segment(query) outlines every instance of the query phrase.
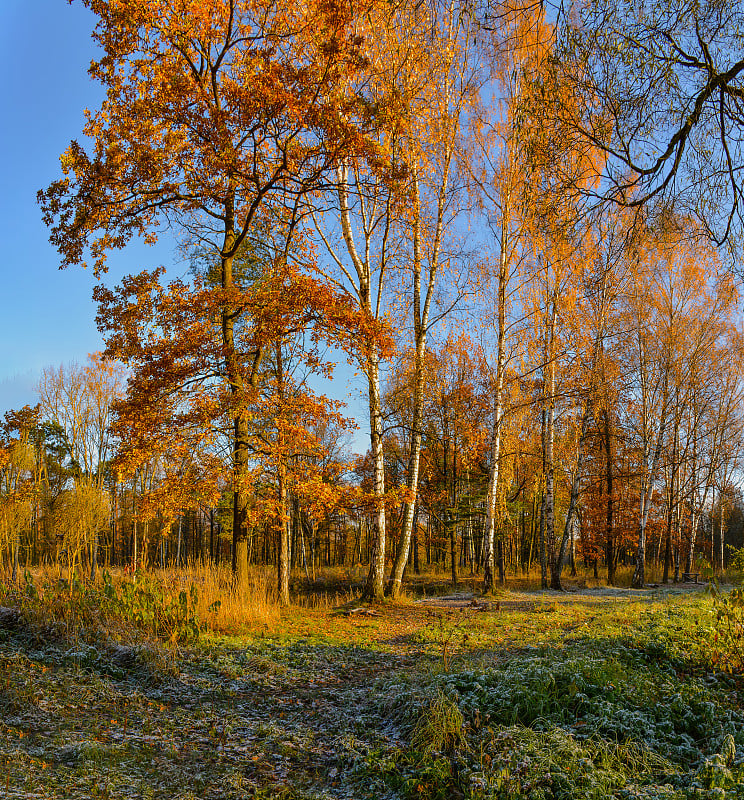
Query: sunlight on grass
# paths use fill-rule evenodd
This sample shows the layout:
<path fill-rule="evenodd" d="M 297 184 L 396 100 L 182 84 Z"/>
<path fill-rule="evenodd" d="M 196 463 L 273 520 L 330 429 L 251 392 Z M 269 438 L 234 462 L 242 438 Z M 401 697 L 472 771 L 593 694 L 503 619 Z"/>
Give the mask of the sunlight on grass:
<path fill-rule="evenodd" d="M 247 598 L 232 596 L 230 574 L 192 565 L 187 570 L 162 572 L 137 579 L 144 596 L 131 594 L 133 575 L 117 572 L 91 586 L 72 586 L 52 570 L 30 574 L 16 588 L 0 588 L 0 606 L 21 599 L 30 627 L 0 628 L 0 668 L 7 678 L 0 690 L 0 708 L 15 755 L 5 772 L 18 797 L 35 785 L 43 796 L 58 797 L 71 786 L 70 797 L 126 797 L 131 786 L 142 796 L 173 796 L 318 798 L 332 793 L 361 800 L 535 799 L 556 800 L 735 798 L 744 776 L 744 711 L 738 698 L 739 677 L 721 674 L 714 664 L 715 605 L 709 593 L 676 591 L 562 593 L 502 588 L 489 603 L 471 606 L 450 590 L 440 594 L 440 607 L 412 599 L 368 607 L 337 569 L 318 576 L 319 592 L 294 584 L 304 601 L 280 612 L 274 601 L 274 572 L 256 572 Z M 158 624 L 187 624 L 192 611 L 201 626 L 200 635 L 171 649 L 150 648 L 150 607 L 167 614 Z M 98 627 L 132 644 L 120 649 L 85 633 Z M 42 720 L 46 733 L 42 743 L 28 735 L 30 720 Z M 75 618 L 49 637 L 49 621 L 61 627 L 63 617 Z M 459 598 L 459 607 L 446 607 L 447 598 Z M 426 576 L 435 591 L 438 576 Z"/>

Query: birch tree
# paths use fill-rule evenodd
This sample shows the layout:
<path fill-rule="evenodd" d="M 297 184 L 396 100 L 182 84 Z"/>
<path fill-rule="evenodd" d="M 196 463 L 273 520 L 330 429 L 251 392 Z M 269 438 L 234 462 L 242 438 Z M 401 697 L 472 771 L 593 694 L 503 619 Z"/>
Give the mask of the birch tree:
<path fill-rule="evenodd" d="M 442 262 L 447 223 L 452 214 L 449 187 L 465 110 L 476 88 L 469 61 L 474 33 L 474 21 L 457 1 L 425 4 L 402 4 L 382 13 L 375 26 L 379 36 L 371 56 L 371 90 L 379 123 L 379 148 L 388 155 L 385 166 L 374 160 L 341 161 L 336 169 L 335 214 L 317 228 L 338 273 L 337 281 L 352 293 L 362 310 L 375 319 L 395 317 L 401 325 L 410 320 L 415 374 L 403 533 L 391 576 L 390 592 L 397 597 L 409 549 L 418 481 L 423 393 L 423 363 L 427 336 L 433 321 L 430 310 Z M 370 569 L 364 591 L 367 600 L 383 599 L 386 555 L 385 489 L 381 379 L 382 364 L 379 351 L 372 350 L 361 367 L 366 377 L 371 456 L 373 468 L 374 536 Z M 340 229 L 340 241 L 334 241 L 333 229 Z"/>

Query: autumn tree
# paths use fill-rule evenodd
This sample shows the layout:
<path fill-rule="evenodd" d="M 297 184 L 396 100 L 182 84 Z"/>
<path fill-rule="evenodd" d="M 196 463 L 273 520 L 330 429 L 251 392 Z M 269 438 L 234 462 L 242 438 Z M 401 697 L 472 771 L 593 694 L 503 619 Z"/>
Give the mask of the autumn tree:
<path fill-rule="evenodd" d="M 410 545 L 418 480 L 423 400 L 423 363 L 427 336 L 440 315 L 432 315 L 432 303 L 444 262 L 448 226 L 455 214 L 451 184 L 466 117 L 478 88 L 473 56 L 474 20 L 463 3 L 434 1 L 422 4 L 406 2 L 381 8 L 374 24 L 378 34 L 370 50 L 370 75 L 367 89 L 373 101 L 370 108 L 377 125 L 377 150 L 387 155 L 388 169 L 379 170 L 379 156 L 344 160 L 338 165 L 333 212 L 318 229 L 335 267 L 335 279 L 355 297 L 361 309 L 378 318 L 389 317 L 400 331 L 400 338 L 413 346 L 416 390 L 413 397 L 402 533 L 394 560 L 389 589 L 397 597 Z M 374 553 L 364 593 L 369 600 L 382 600 L 386 557 L 385 500 L 381 374 L 385 367 L 381 354 L 372 352 L 369 359 L 360 365 L 367 378 L 371 453 L 375 477 L 372 489 L 376 498 Z"/>
<path fill-rule="evenodd" d="M 503 397 L 509 343 L 506 337 L 515 330 L 509 307 L 516 308 L 515 293 L 521 291 L 521 315 L 531 314 L 532 344 L 530 370 L 540 369 L 543 379 L 541 398 L 544 480 L 542 526 L 553 588 L 560 588 L 560 571 L 567 540 L 565 536 L 557 544 L 555 532 L 555 468 L 554 449 L 558 369 L 563 337 L 560 326 L 569 315 L 582 267 L 585 226 L 575 199 L 577 186 L 593 183 L 597 176 L 596 154 L 592 148 L 563 137 L 554 112 L 557 105 L 579 106 L 583 102 L 555 69 L 553 28 L 546 21 L 543 9 L 513 9 L 495 17 L 491 53 L 495 91 L 491 106 L 476 123 L 480 156 L 473 172 L 481 206 L 492 229 L 496 252 L 493 280 L 495 346 L 491 448 L 491 474 L 484 577 L 486 590 L 493 588 L 494 558 L 495 503 L 499 481 L 500 430 L 505 416 Z"/>
<path fill-rule="evenodd" d="M 744 8 L 738 3 L 727 4 L 712 0 L 676 0 L 639 5 L 633 0 L 594 0 L 588 3 L 572 3 L 565 7 L 560 27 L 562 41 L 558 53 L 565 79 L 588 101 L 579 115 L 575 107 L 561 109 L 567 137 L 574 136 L 601 148 L 607 155 L 602 185 L 593 188 L 596 196 L 630 206 L 675 201 L 678 210 L 698 220 L 709 236 L 720 243 L 730 237 L 733 250 L 742 232 L 742 188 L 739 169 L 744 141 L 742 102 Z"/>
<path fill-rule="evenodd" d="M 81 365 L 76 363 L 44 369 L 38 385 L 41 412 L 44 418 L 54 423 L 63 432 L 74 470 L 100 488 L 103 484 L 106 465 L 112 454 L 113 446 L 111 439 L 111 415 L 114 403 L 124 395 L 126 371 L 121 363 L 105 359 L 100 352 L 88 355 L 87 364 Z"/>
<path fill-rule="evenodd" d="M 498 523 L 497 500 L 499 493 L 502 435 L 507 410 L 504 401 L 508 388 L 505 384 L 507 367 L 517 354 L 516 341 L 521 324 L 513 315 L 514 299 L 527 267 L 531 225 L 530 180 L 531 151 L 529 134 L 524 123 L 531 93 L 546 65 L 549 54 L 550 29 L 539 10 L 516 10 L 500 15 L 491 27 L 491 35 L 484 45 L 490 69 L 490 101 L 483 103 L 471 120 L 474 142 L 473 152 L 463 166 L 471 178 L 472 191 L 476 205 L 485 218 L 496 249 L 495 258 L 482 262 L 482 287 L 485 303 L 483 319 L 495 336 L 491 389 L 492 399 L 492 416 L 490 446 L 490 466 L 484 547 L 484 592 L 491 592 L 494 587 L 496 549 L 495 534 Z"/>
<path fill-rule="evenodd" d="M 38 482 L 35 476 L 32 432 L 39 422 L 39 407 L 24 406 L 21 410 L 6 412 L 4 421 L 0 426 L 0 559 L 6 551 L 11 569 L 11 580 L 17 580 L 19 568 L 19 552 L 22 532 L 30 528 Z"/>
<path fill-rule="evenodd" d="M 108 500 L 104 486 L 107 464 L 113 453 L 111 430 L 113 405 L 124 394 L 125 370 L 121 363 L 104 359 L 100 353 L 90 354 L 86 365 L 71 364 L 43 370 L 38 387 L 41 412 L 45 419 L 53 423 L 63 435 L 73 481 L 74 489 L 64 502 L 68 509 L 63 518 L 70 521 L 68 528 L 78 536 L 85 532 L 84 537 L 67 548 L 69 552 L 80 553 L 82 543 L 89 549 L 91 579 L 95 574 L 97 563 L 98 531 L 107 523 Z M 103 509 L 100 514 L 95 509 L 96 505 Z"/>
<path fill-rule="evenodd" d="M 575 315 L 571 323 L 576 381 L 573 395 L 582 405 L 578 450 L 571 485 L 563 542 L 567 540 L 572 522 L 579 516 L 582 483 L 599 485 L 602 509 L 596 509 L 595 528 L 603 530 L 595 539 L 595 565 L 599 559 L 599 552 L 604 553 L 608 584 L 614 584 L 617 547 L 615 532 L 616 513 L 615 480 L 619 397 L 623 380 L 619 355 L 624 329 L 621 313 L 621 298 L 625 299 L 630 275 L 628 245 L 630 222 L 625 214 L 615 213 L 598 220 L 588 233 L 588 247 L 593 254 L 581 276 L 581 285 Z M 600 468 L 592 472 L 591 465 L 584 463 L 592 460 L 592 443 L 599 452 L 594 454 L 594 464 Z"/>
<path fill-rule="evenodd" d="M 117 405 L 116 433 L 121 441 L 116 467 L 131 475 L 155 453 L 162 458 L 162 477 L 152 497 L 154 510 L 169 518 L 199 502 L 214 503 L 223 488 L 221 476 L 232 445 L 233 401 L 220 345 L 221 291 L 197 279 L 191 287 L 177 280 L 163 287 L 157 274 L 128 279 L 113 290 L 98 288 L 99 324 L 107 334 L 108 352 L 128 364 L 132 371 L 125 400 Z M 279 595 L 284 604 L 289 601 L 286 530 L 287 490 L 294 460 L 319 448 L 311 432 L 313 425 L 340 419 L 338 404 L 312 392 L 304 377 L 298 382 L 296 372 L 329 374 L 319 352 L 322 338 L 354 352 L 365 349 L 367 341 L 378 341 L 376 330 L 357 314 L 348 299 L 287 267 L 265 269 L 263 276 L 240 288 L 241 320 L 234 330 L 234 346 L 244 359 L 246 383 L 241 399 L 241 411 L 246 417 L 243 443 L 245 459 L 239 487 L 232 486 L 233 499 L 239 490 L 246 493 L 246 537 L 261 516 L 274 520 L 279 546 Z M 278 494 L 269 502 L 257 488 L 270 473 Z"/>
<path fill-rule="evenodd" d="M 722 436 L 723 442 L 720 459 L 716 469 L 715 480 L 715 487 L 716 495 L 711 504 L 712 547 L 713 564 L 719 573 L 723 573 L 726 561 L 726 544 L 725 539 L 727 515 L 731 507 L 730 496 L 733 486 L 733 477 L 740 464 L 739 457 L 742 447 L 742 435 L 744 431 L 740 414 L 732 413 L 727 419 L 725 432 Z M 735 400 L 738 408 L 741 408 L 741 397 Z M 717 547 L 715 541 L 717 528 L 718 540 Z M 727 395 L 726 404 L 731 396 Z"/>
<path fill-rule="evenodd" d="M 465 334 L 450 334 L 442 343 L 429 349 L 425 363 L 428 389 L 424 411 L 423 446 L 423 483 L 420 504 L 429 521 L 429 529 L 438 531 L 443 550 L 449 550 L 451 580 L 455 587 L 458 582 L 461 551 L 473 570 L 480 561 L 480 543 L 486 487 L 486 474 L 482 467 L 487 436 L 486 416 L 487 412 L 486 387 L 487 381 L 483 380 L 483 358 L 479 346 Z M 404 397 L 411 403 L 415 389 L 411 375 L 408 383 L 392 383 L 393 396 L 399 404 Z M 476 554 L 476 538 L 479 544 Z"/>
<path fill-rule="evenodd" d="M 404 505 L 403 525 L 390 576 L 390 594 L 395 599 L 399 596 L 404 569 L 409 556 L 417 498 L 424 408 L 425 352 L 430 328 L 444 316 L 442 312 L 431 314 L 442 268 L 457 260 L 454 253 L 445 249 L 452 239 L 452 221 L 457 218 L 459 193 L 452 177 L 458 157 L 467 158 L 466 122 L 476 103 L 476 97 L 484 78 L 477 58 L 477 29 L 465 7 L 455 2 L 434 5 L 430 16 L 434 24 L 425 31 L 422 50 L 428 57 L 416 66 L 418 73 L 426 76 L 425 88 L 411 97 L 406 120 L 397 136 L 402 156 L 410 171 L 406 208 L 402 216 L 402 235 L 408 247 L 401 277 L 406 288 L 402 301 L 407 306 L 413 350 L 413 388 L 406 479 L 408 495 Z M 440 301 L 440 308 L 455 304 L 457 296 Z M 451 269 L 448 279 L 454 285 Z"/>
<path fill-rule="evenodd" d="M 557 481 L 556 422 L 562 409 L 561 404 L 570 393 L 566 385 L 573 344 L 568 320 L 575 314 L 583 275 L 589 266 L 587 258 L 587 231 L 583 221 L 577 222 L 577 211 L 557 185 L 547 188 L 546 195 L 552 197 L 537 215 L 530 241 L 534 254 L 534 264 L 525 295 L 534 315 L 530 349 L 533 368 L 537 367 L 541 375 L 541 384 L 537 401 L 540 416 L 543 474 L 543 495 L 541 515 L 541 555 L 544 584 L 549 577 L 551 589 L 561 589 L 561 574 L 576 508 L 577 483 L 572 486 L 573 502 L 570 506 L 562 535 L 557 530 Z M 577 453 L 577 467 L 574 473 L 575 480 L 580 480 L 587 424 L 591 413 L 592 387 L 587 385 L 584 395 L 585 402 Z"/>
<path fill-rule="evenodd" d="M 644 584 L 647 543 L 646 529 L 654 493 L 666 455 L 667 443 L 673 454 L 671 480 L 684 485 L 678 464 L 687 462 L 692 490 L 699 468 L 699 412 L 695 409 L 702 399 L 701 371 L 714 353 L 723 322 L 730 313 L 735 296 L 730 278 L 722 274 L 720 261 L 710 245 L 701 244 L 693 223 L 685 218 L 667 217 L 662 226 L 646 230 L 646 237 L 638 239 L 634 248 L 631 282 L 625 301 L 626 330 L 633 332 L 627 348 L 628 422 L 636 446 L 639 502 L 638 533 L 633 584 L 640 587 Z"/>
<path fill-rule="evenodd" d="M 361 96 L 349 92 L 350 78 L 366 66 L 367 12 L 375 2 L 315 2 L 300 4 L 269 0 L 257 4 L 233 0 L 187 0 L 175 7 L 169 1 L 115 2 L 84 0 L 99 19 L 93 35 L 103 54 L 91 64 L 90 73 L 107 91 L 100 109 L 89 114 L 83 132 L 92 142 L 90 152 L 75 141 L 60 159 L 65 176 L 39 195 L 52 240 L 62 256 L 62 266 L 84 263 L 90 253 L 97 275 L 105 270 L 107 251 L 123 247 L 135 234 L 151 242 L 167 226 L 186 241 L 210 250 L 219 264 L 219 291 L 210 296 L 203 312 L 217 316 L 220 337 L 217 355 L 229 389 L 234 503 L 233 564 L 240 586 L 246 584 L 248 491 L 246 476 L 250 470 L 248 395 L 253 373 L 265 354 L 262 344 L 244 352 L 235 344 L 244 309 L 234 272 L 235 256 L 245 242 L 257 242 L 273 217 L 290 240 L 297 225 L 303 198 L 345 154 L 363 149 L 367 142 L 357 121 Z M 130 280 L 131 288 L 145 292 L 155 278 L 145 275 Z M 195 305 L 185 312 L 196 322 L 203 309 Z"/>

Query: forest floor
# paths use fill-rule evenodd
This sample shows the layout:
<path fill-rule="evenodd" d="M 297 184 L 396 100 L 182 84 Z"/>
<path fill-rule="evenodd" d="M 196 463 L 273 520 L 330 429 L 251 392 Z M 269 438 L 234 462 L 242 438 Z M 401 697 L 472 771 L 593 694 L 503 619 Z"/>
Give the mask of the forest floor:
<path fill-rule="evenodd" d="M 717 669 L 714 601 L 697 586 L 672 590 L 545 592 L 501 592 L 485 601 L 466 593 L 374 607 L 348 603 L 334 610 L 290 608 L 276 627 L 263 626 L 234 637 L 204 635 L 188 649 L 166 649 L 148 642 L 125 647 L 108 640 L 64 636 L 59 629 L 7 616 L 0 626 L 0 798 L 355 798 L 641 798 L 744 798 L 744 682 Z"/>
<path fill-rule="evenodd" d="M 608 598 L 617 600 L 653 602 L 665 598 L 703 591 L 707 587 L 707 583 L 688 582 L 662 585 L 654 584 L 642 589 L 636 589 L 618 586 L 574 587 L 562 592 L 550 590 L 511 590 L 499 593 L 495 599 L 483 599 L 479 592 L 466 591 L 420 598 L 417 602 L 429 608 L 462 609 L 472 608 L 483 611 L 492 610 L 522 610 L 532 608 L 539 602 L 543 602 L 550 598 L 555 599 L 563 605 L 579 603 L 583 605 L 601 604 Z"/>

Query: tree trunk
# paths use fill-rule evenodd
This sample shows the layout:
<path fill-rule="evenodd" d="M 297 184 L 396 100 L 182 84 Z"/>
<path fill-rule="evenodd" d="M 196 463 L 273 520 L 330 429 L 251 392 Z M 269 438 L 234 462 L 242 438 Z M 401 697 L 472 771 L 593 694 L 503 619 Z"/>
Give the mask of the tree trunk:
<path fill-rule="evenodd" d="M 138 548 L 137 525 L 137 515 L 135 510 L 133 517 L 133 567 L 135 573 L 138 568 Z"/>
<path fill-rule="evenodd" d="M 721 575 L 723 575 L 725 568 L 725 564 L 724 560 L 725 554 L 725 540 L 723 494 L 720 490 L 719 493 L 719 539 L 720 571 Z"/>
<path fill-rule="evenodd" d="M 494 588 L 494 553 L 501 438 L 503 410 L 503 387 L 504 383 L 506 327 L 505 316 L 506 304 L 507 262 L 507 245 L 508 221 L 505 211 L 502 215 L 501 246 L 499 262 L 497 356 L 493 403 L 493 418 L 491 431 L 489 481 L 488 486 L 483 562 L 484 566 L 484 580 L 483 585 L 484 593 L 491 593 Z"/>
<path fill-rule="evenodd" d="M 666 403 L 663 403 L 662 412 L 656 445 L 651 464 L 647 476 L 647 482 L 643 489 L 641 497 L 641 515 L 639 525 L 638 543 L 636 551 L 636 562 L 631 584 L 633 588 L 643 588 L 645 581 L 645 565 L 646 531 L 652 497 L 653 485 L 662 448 L 666 419 Z"/>
<path fill-rule="evenodd" d="M 499 576 L 499 582 L 501 586 L 506 586 L 506 576 L 504 552 L 504 547 L 503 534 L 501 539 L 499 537 L 497 544 L 497 560 Z"/>
<path fill-rule="evenodd" d="M 418 507 L 417 505 L 414 521 L 414 526 L 412 542 L 413 548 L 413 568 L 414 574 L 419 575 L 420 573 L 419 548 L 418 514 Z"/>
<path fill-rule="evenodd" d="M 578 507 L 579 490 L 583 474 L 585 449 L 590 423 L 593 418 L 593 399 L 588 397 L 582 418 L 581 431 L 578 446 L 577 462 L 572 484 L 568 510 L 567 511 L 563 534 L 556 565 L 557 584 L 551 588 L 561 589 L 561 576 L 568 544 L 573 532 L 574 520 Z"/>
<path fill-rule="evenodd" d="M 674 431 L 672 447 L 671 468 L 667 515 L 667 529 L 665 547 L 663 572 L 662 581 L 665 585 L 669 580 L 669 574 L 671 563 L 672 537 L 672 533 L 674 522 L 675 510 L 679 501 L 677 497 L 679 469 L 678 458 L 679 432 L 679 424 L 678 415 L 675 411 Z"/>
<path fill-rule="evenodd" d="M 215 562 L 214 531 L 214 509 L 210 507 L 209 512 L 209 529 L 210 533 L 209 540 L 209 555 L 210 561 L 213 565 Z"/>
<path fill-rule="evenodd" d="M 674 535 L 673 550 L 673 558 L 674 568 L 673 583 L 678 583 L 680 579 L 680 554 L 681 532 L 682 521 L 681 518 L 682 511 L 681 506 L 681 502 L 678 500 L 675 513 Z"/>
<path fill-rule="evenodd" d="M 390 578 L 389 593 L 393 599 L 399 599 L 403 575 L 408 559 L 416 513 L 417 495 L 422 435 L 421 428 L 423 412 L 424 378 L 424 361 L 426 332 L 425 328 L 416 332 L 416 346 L 414 372 L 413 415 L 407 477 L 407 485 L 408 497 L 404 504 L 404 514 L 402 530 Z M 415 282 L 417 283 L 421 280 L 417 274 Z M 415 301 L 419 292 L 414 292 Z M 414 310 L 418 316 L 418 311 Z"/>
<path fill-rule="evenodd" d="M 606 549 L 607 581 L 610 586 L 615 584 L 615 563 L 613 522 L 614 506 L 613 499 L 614 483 L 614 456 L 612 423 L 610 410 L 604 409 L 604 431 L 606 462 L 606 480 L 607 502 L 605 522 L 606 526 Z"/>
<path fill-rule="evenodd" d="M 456 535 L 456 527 L 455 522 L 451 517 L 448 521 L 447 526 L 449 530 L 451 566 L 451 576 L 452 586 L 456 588 L 458 584 L 457 554 Z"/>
<path fill-rule="evenodd" d="M 685 562 L 685 572 L 691 572 L 694 564 L 694 553 L 697 536 L 697 530 L 699 523 L 699 514 L 695 502 L 694 495 L 693 493 L 692 503 L 690 533 L 690 540 Z"/>
<path fill-rule="evenodd" d="M 369 410 L 371 434 L 371 445 L 373 464 L 373 488 L 376 505 L 374 532 L 370 555 L 370 567 L 363 594 L 364 599 L 371 602 L 381 602 L 384 598 L 384 576 L 386 540 L 384 455 L 383 450 L 383 428 L 379 374 L 379 360 L 376 352 L 372 352 L 368 368 L 369 376 Z"/>
<path fill-rule="evenodd" d="M 277 517 L 278 541 L 277 577 L 278 597 L 280 606 L 288 606 L 290 602 L 289 582 L 290 564 L 289 541 L 289 531 L 287 515 L 287 501 L 286 478 L 284 467 L 280 464 L 278 479 L 278 513 Z"/>
<path fill-rule="evenodd" d="M 283 431 L 279 420 L 277 434 L 277 444 L 279 448 L 277 471 L 278 495 L 277 524 L 278 542 L 277 565 L 277 579 L 278 597 L 280 606 L 288 606 L 290 602 L 289 581 L 291 557 L 290 548 L 290 535 L 287 502 L 287 457 Z M 285 396 L 284 375 L 281 342 L 276 342 L 275 347 L 275 362 L 277 385 L 277 392 L 280 404 L 284 406 Z M 280 416 L 284 413 L 282 409 Z"/>
<path fill-rule="evenodd" d="M 577 577 L 576 560 L 576 523 L 577 517 L 574 517 L 573 529 L 571 533 L 570 542 L 570 555 L 571 577 Z"/>
<path fill-rule="evenodd" d="M 556 299 L 553 295 L 546 333 L 546 347 L 544 389 L 544 414 L 543 441 L 545 484 L 545 537 L 550 577 L 550 588 L 558 590 L 562 589 L 558 567 L 555 537 L 555 476 L 554 453 L 555 419 L 555 370 L 554 341 L 556 317 Z"/>
<path fill-rule="evenodd" d="M 414 168 L 413 180 L 414 194 L 414 241 L 413 314 L 415 349 L 412 425 L 407 480 L 408 498 L 405 503 L 404 522 L 398 549 L 391 574 L 390 593 L 394 599 L 399 597 L 403 573 L 408 560 L 416 506 L 422 434 L 421 430 L 424 395 L 424 362 L 429 321 L 429 311 L 438 271 L 441 243 L 444 227 L 444 218 L 448 181 L 452 152 L 448 146 L 445 154 L 443 175 L 438 197 L 437 220 L 429 266 L 426 291 L 422 305 L 421 296 L 421 277 L 423 266 L 423 257 L 421 237 L 421 217 L 419 180 Z"/>
<path fill-rule="evenodd" d="M 93 533 L 93 538 L 91 546 L 91 560 L 89 577 L 91 582 L 95 582 L 98 555 L 99 535 L 97 528 Z"/>
<path fill-rule="evenodd" d="M 379 351 L 373 346 L 367 356 L 364 366 L 368 382 L 368 395 L 370 430 L 370 446 L 373 463 L 373 493 L 375 506 L 374 517 L 374 534 L 370 549 L 370 566 L 362 597 L 369 602 L 381 602 L 384 598 L 384 577 L 386 538 L 385 499 L 385 487 L 382 408 L 379 373 Z M 337 168 L 337 191 L 339 203 L 341 228 L 344 241 L 358 278 L 358 284 L 355 288 L 361 308 L 372 318 L 379 319 L 379 298 L 374 310 L 372 303 L 372 270 L 370 262 L 369 232 L 365 230 L 365 257 L 361 258 L 354 239 L 349 202 L 349 165 L 341 162 Z"/>
<path fill-rule="evenodd" d="M 548 588 L 548 576 L 547 551 L 545 537 L 545 493 L 544 489 L 541 500 L 540 517 L 540 526 L 539 530 L 540 538 L 540 552 L 541 574 L 541 588 L 545 589 Z"/>
<path fill-rule="evenodd" d="M 19 535 L 17 530 L 15 530 L 12 551 L 12 571 L 11 580 L 14 584 L 17 580 L 19 571 Z"/>
<path fill-rule="evenodd" d="M 247 512 L 249 499 L 246 481 L 250 466 L 249 436 L 250 432 L 246 409 L 246 388 L 241 369 L 241 358 L 235 347 L 234 334 L 235 308 L 227 302 L 221 309 L 221 324 L 225 366 L 230 390 L 234 405 L 232 454 L 233 526 L 232 570 L 238 594 L 243 595 L 248 588 L 248 547 Z M 233 260 L 237 248 L 234 219 L 234 196 L 229 192 L 225 207 L 224 239 L 221 254 L 221 287 L 227 291 L 234 289 Z M 262 356 L 260 349 L 254 354 L 251 377 L 252 388 L 257 388 L 258 370 Z"/>
<path fill-rule="evenodd" d="M 693 568 L 697 529 L 698 517 L 696 498 L 697 491 L 698 467 L 696 436 L 695 427 L 693 429 L 693 450 L 690 480 L 690 493 L 689 491 L 691 514 L 690 541 L 685 560 L 685 572 L 689 573 Z"/>

